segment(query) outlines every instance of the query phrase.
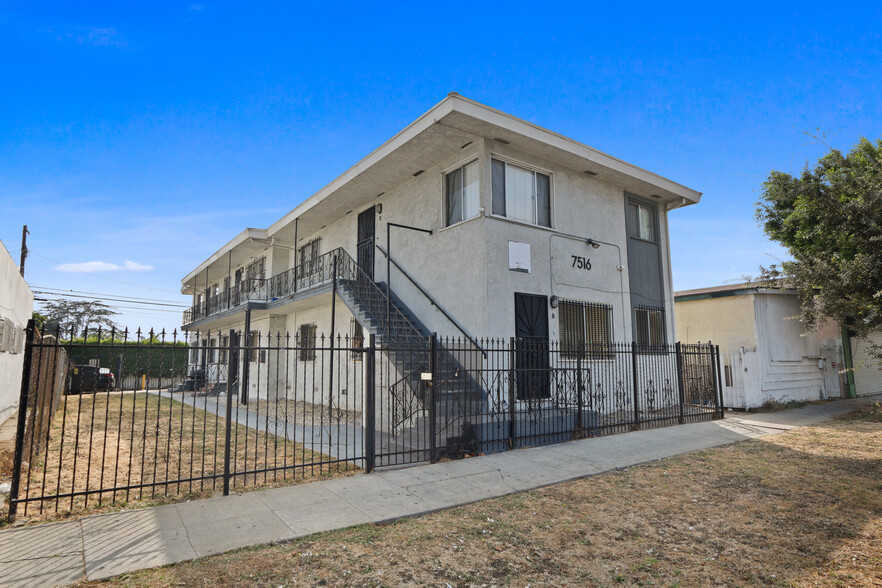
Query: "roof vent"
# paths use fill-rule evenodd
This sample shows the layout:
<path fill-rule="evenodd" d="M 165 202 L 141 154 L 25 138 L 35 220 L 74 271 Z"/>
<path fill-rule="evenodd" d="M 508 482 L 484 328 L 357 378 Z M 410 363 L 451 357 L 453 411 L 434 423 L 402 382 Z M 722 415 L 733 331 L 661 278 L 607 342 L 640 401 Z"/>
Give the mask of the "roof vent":
<path fill-rule="evenodd" d="M 509 145 L 510 143 L 510 141 L 500 138 L 495 138 L 494 140 L 502 144 Z"/>
<path fill-rule="evenodd" d="M 473 141 L 469 141 L 461 146 L 461 149 L 463 149 L 467 147 L 473 143 Z"/>
<path fill-rule="evenodd" d="M 413 176 L 416 177 L 424 173 L 425 170 L 423 170 L 421 169 L 414 173 Z"/>
<path fill-rule="evenodd" d="M 597 172 L 596 172 L 589 170 L 584 170 L 583 174 L 584 173 L 590 176 L 594 176 L 598 175 Z"/>

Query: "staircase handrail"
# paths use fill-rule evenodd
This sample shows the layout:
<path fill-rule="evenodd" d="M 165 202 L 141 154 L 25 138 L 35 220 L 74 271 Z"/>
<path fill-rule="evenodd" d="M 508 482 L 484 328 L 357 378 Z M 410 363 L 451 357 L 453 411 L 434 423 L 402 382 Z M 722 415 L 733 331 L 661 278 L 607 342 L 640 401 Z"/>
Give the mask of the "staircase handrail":
<path fill-rule="evenodd" d="M 367 285 L 381 301 L 385 301 L 387 296 L 384 290 L 380 288 L 356 261 L 348 253 L 342 246 L 334 250 L 335 254 L 338 255 L 341 262 L 338 268 L 338 277 L 346 279 L 354 279 L 357 283 Z M 403 321 L 412 333 L 411 337 L 424 341 L 426 340 L 418 328 L 402 313 L 396 309 L 399 319 Z M 391 339 L 391 325 L 386 323 L 385 328 L 388 337 Z M 367 300 L 363 300 L 366 306 L 370 309 L 373 314 L 378 315 L 371 307 Z M 353 295 L 362 298 L 357 290 L 353 290 Z M 385 321 L 385 316 L 375 316 L 375 318 Z M 350 277 L 351 273 L 355 275 Z"/>
<path fill-rule="evenodd" d="M 481 352 L 484 358 L 487 358 L 487 353 L 474 337 L 469 333 L 417 282 L 394 258 L 389 257 L 388 252 L 381 247 L 378 243 L 376 246 L 384 256 L 388 257 L 390 262 L 425 296 L 432 306 L 436 307 L 477 349 Z"/>

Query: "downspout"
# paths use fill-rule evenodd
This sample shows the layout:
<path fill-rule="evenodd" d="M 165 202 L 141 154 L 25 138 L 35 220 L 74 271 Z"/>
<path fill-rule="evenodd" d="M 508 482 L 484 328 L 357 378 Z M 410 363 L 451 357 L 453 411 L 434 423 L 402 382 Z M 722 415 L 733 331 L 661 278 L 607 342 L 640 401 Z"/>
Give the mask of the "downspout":
<path fill-rule="evenodd" d="M 841 335 L 845 368 L 846 388 L 846 398 L 856 398 L 856 390 L 854 381 L 853 366 L 853 361 L 851 349 L 851 341 L 847 326 L 843 324 L 841 327 Z"/>

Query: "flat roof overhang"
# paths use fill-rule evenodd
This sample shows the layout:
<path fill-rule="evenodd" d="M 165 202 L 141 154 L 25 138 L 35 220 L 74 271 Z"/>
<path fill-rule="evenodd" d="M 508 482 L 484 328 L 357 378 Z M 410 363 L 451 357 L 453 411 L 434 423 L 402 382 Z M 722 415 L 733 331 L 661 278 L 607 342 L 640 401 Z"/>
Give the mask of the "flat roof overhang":
<path fill-rule="evenodd" d="M 277 242 L 288 247 L 294 247 L 295 219 L 300 238 L 308 236 L 347 214 L 359 212 L 387 192 L 404 184 L 421 171 L 433 168 L 442 160 L 457 153 L 470 143 L 483 138 L 501 141 L 516 149 L 581 172 L 588 172 L 597 179 L 614 184 L 641 195 L 652 196 L 668 202 L 670 208 L 698 203 L 701 193 L 563 136 L 456 94 L 452 93 L 426 113 L 266 229 L 248 229 L 226 244 L 184 278 L 182 293 L 193 293 L 191 284 L 199 276 L 200 287 L 207 269 L 209 275 L 227 276 L 230 250 L 235 250 L 232 257 L 233 265 Z"/>

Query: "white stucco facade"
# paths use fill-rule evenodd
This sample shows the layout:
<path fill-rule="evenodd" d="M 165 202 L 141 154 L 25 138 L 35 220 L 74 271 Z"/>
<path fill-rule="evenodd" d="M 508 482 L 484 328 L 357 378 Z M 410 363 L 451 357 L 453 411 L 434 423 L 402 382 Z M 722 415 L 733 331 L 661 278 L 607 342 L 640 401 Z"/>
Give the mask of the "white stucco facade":
<path fill-rule="evenodd" d="M 794 291 L 759 288 L 739 285 L 715 288 L 678 292 L 675 296 L 676 326 L 679 338 L 685 343 L 710 342 L 720 346 L 724 385 L 724 402 L 727 407 L 748 409 L 759 407 L 770 401 L 784 402 L 823 399 L 842 395 L 838 370 L 842 369 L 841 345 L 834 332 L 803 333 L 798 299 Z"/>
<path fill-rule="evenodd" d="M 0 241 L 0 422 L 4 421 L 15 412 L 19 401 L 25 342 L 25 329 L 33 311 L 33 294 L 20 273 L 19 268 L 6 249 Z"/>
<path fill-rule="evenodd" d="M 645 265 L 658 275 L 650 280 L 661 316 L 662 342 L 675 342 L 667 213 L 672 209 L 699 202 L 700 193 L 564 137 L 462 97 L 454 93 L 334 181 L 267 229 L 247 229 L 184 277 L 182 292 L 193 296 L 194 308 L 183 323 L 190 332 L 243 330 L 245 304 L 213 312 L 204 308 L 205 301 L 225 292 L 225 283 L 233 288 L 255 260 L 264 259 L 264 280 L 290 271 L 298 262 L 297 250 L 319 238 L 321 255 L 340 247 L 356 259 L 359 214 L 376 206 L 374 281 L 387 284 L 385 250 L 409 276 L 393 265 L 391 276 L 392 293 L 427 330 L 443 336 L 508 338 L 515 336 L 515 295 L 525 293 L 547 300 L 548 335 L 553 341 L 561 335 L 556 299 L 603 305 L 611 313 L 611 342 L 631 342 L 636 332 L 632 285 Z M 284 335 L 297 333 L 302 324 L 315 324 L 317 334 L 330 334 L 331 296 L 326 284 L 284 299 L 264 296 L 265 304 L 251 305 L 251 331 Z M 511 218 L 494 210 L 494 160 L 549 178 L 550 210 L 548 226 Z M 477 167 L 477 199 L 474 216 L 451 224 L 446 209 L 447 179 L 454 171 L 474 163 Z M 648 216 L 645 242 L 651 247 L 636 270 L 629 265 L 629 203 L 639 202 Z M 355 315 L 337 300 L 335 334 L 347 334 Z M 512 269 L 512 243 L 530 269 Z M 418 227 L 432 234 L 392 227 L 391 244 L 385 241 L 389 223 Z"/>

